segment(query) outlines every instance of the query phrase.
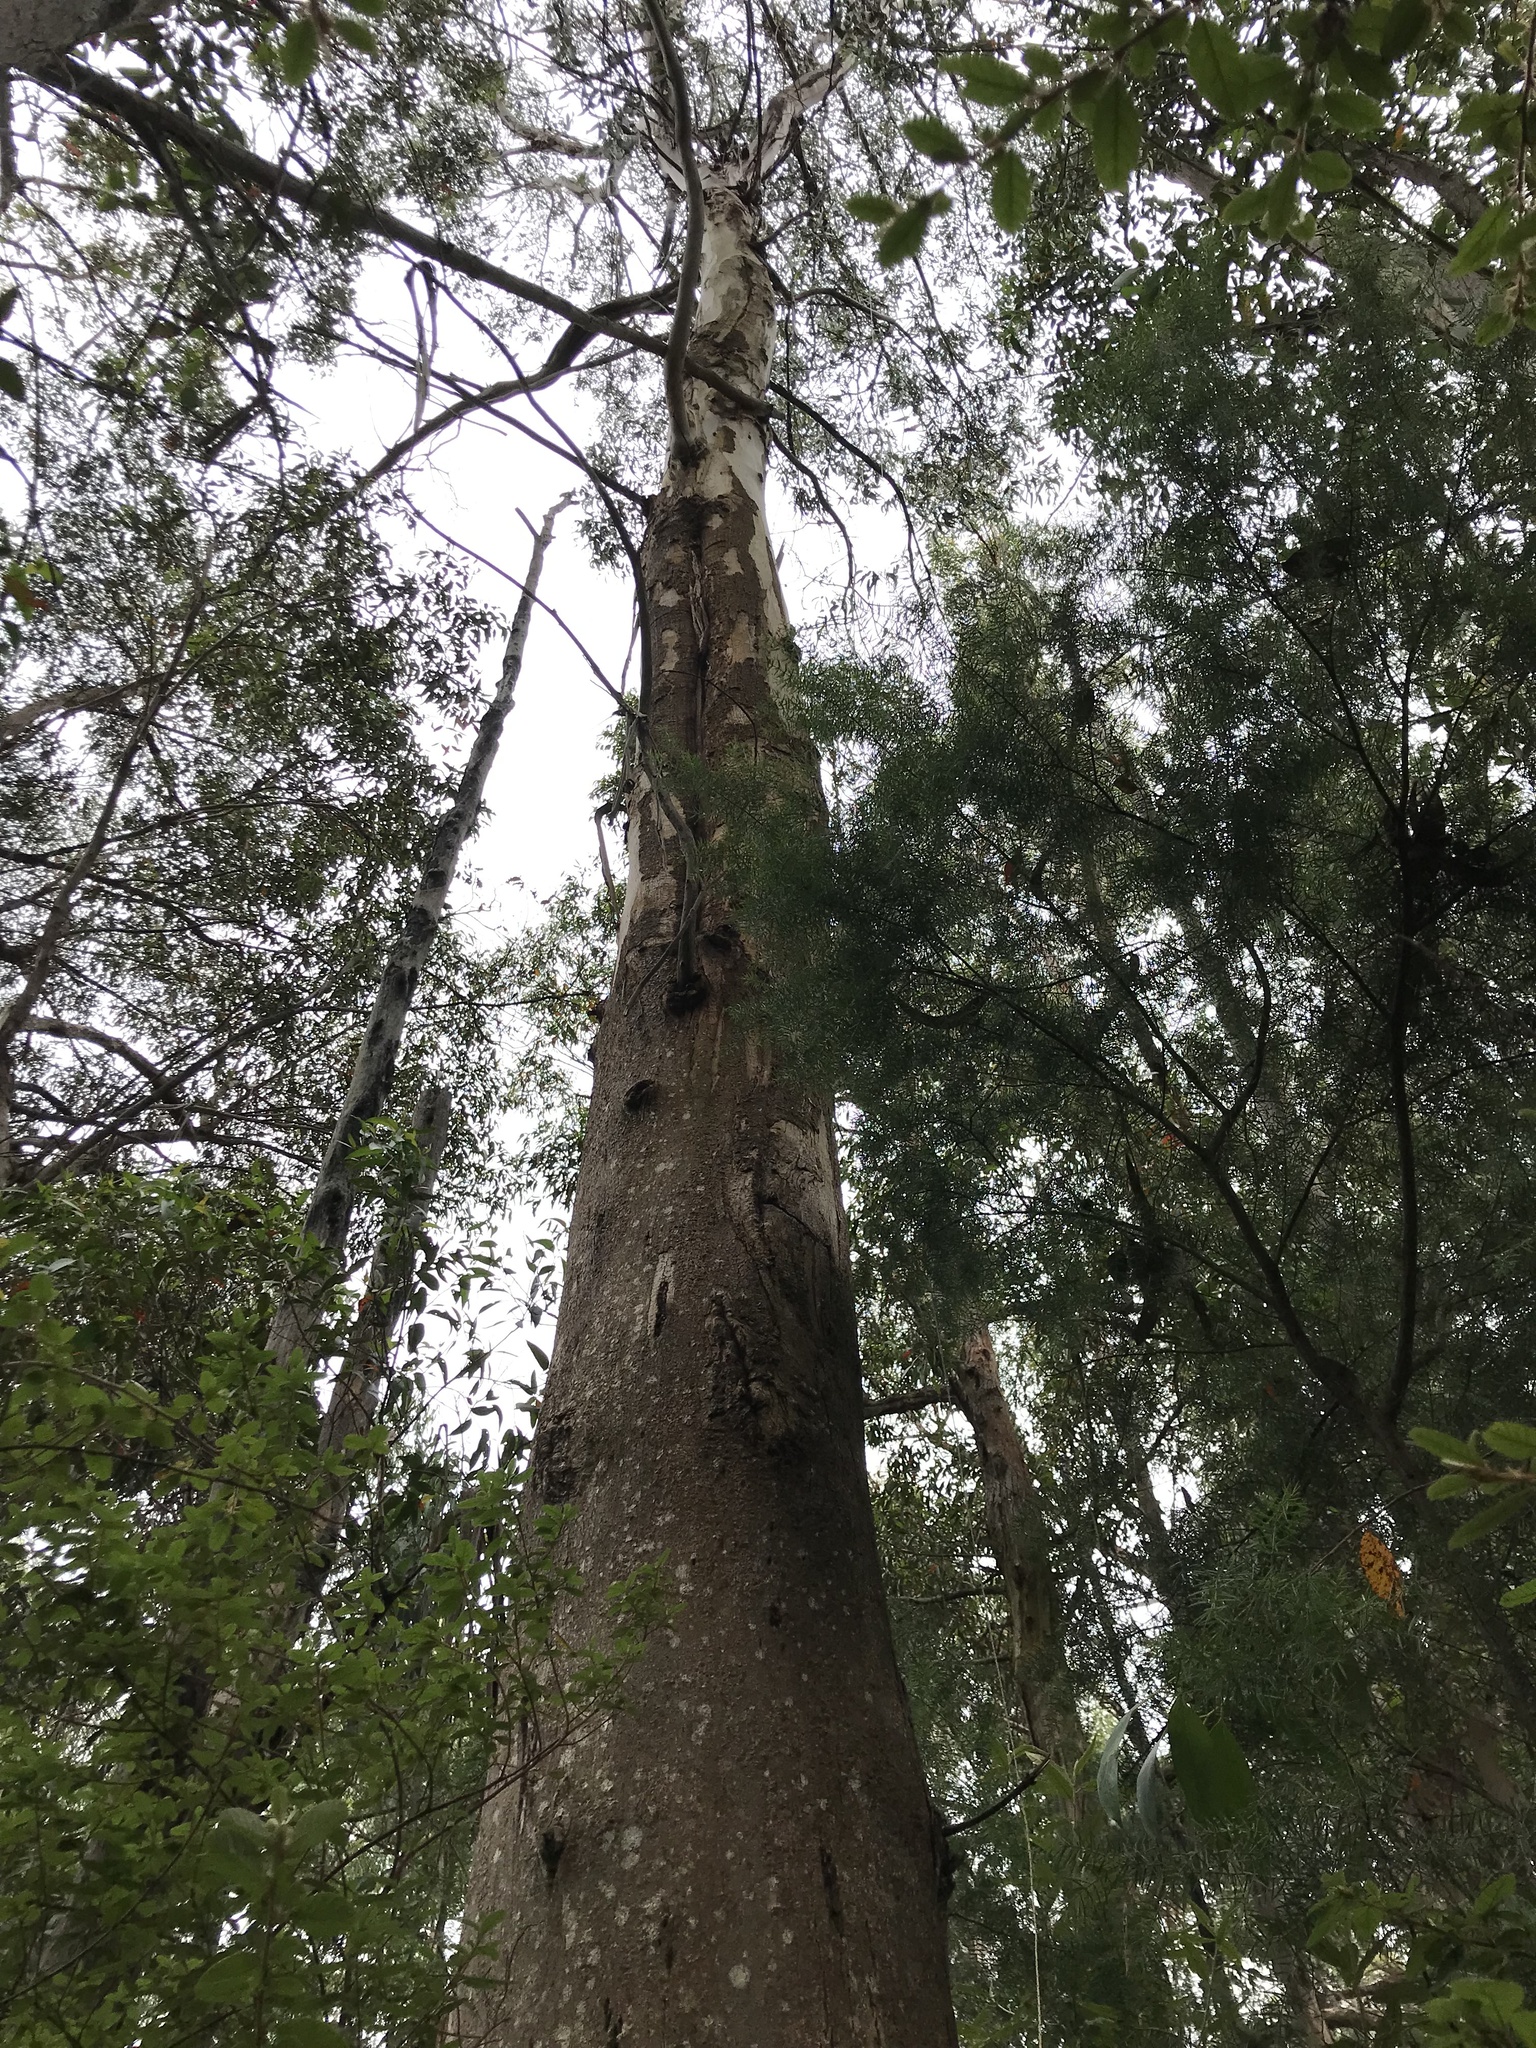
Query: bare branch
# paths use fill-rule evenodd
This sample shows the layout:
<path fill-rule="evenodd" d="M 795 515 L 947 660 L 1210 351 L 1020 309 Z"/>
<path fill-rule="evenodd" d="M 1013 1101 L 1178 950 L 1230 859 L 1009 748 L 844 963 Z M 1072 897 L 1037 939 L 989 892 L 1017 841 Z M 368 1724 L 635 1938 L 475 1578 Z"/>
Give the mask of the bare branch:
<path fill-rule="evenodd" d="M 641 330 L 586 308 L 366 201 L 284 168 L 89 67 L 68 59 L 39 73 L 44 82 L 129 125 L 146 139 L 166 138 L 198 156 L 230 185 L 253 185 L 311 214 L 399 245 L 454 271 L 554 314 L 582 332 L 605 335 L 664 360 L 669 344 Z M 689 361 L 687 371 L 754 416 L 762 416 L 768 409 L 763 400 L 738 388 L 710 366 Z"/>
<path fill-rule="evenodd" d="M 120 1037 L 92 1025 L 73 1022 L 51 1016 L 34 1014 L 16 1033 L 22 1037 L 36 1035 L 92 1043 L 131 1066 L 153 1084 L 162 1099 L 169 1099 L 177 1084 L 147 1056 Z"/>
<path fill-rule="evenodd" d="M 760 184 L 768 179 L 791 147 L 797 127 L 805 115 L 831 95 L 852 70 L 852 58 L 839 48 L 830 59 L 775 95 L 763 114 L 755 145 L 749 157 L 753 183 Z"/>
<path fill-rule="evenodd" d="M 442 924 L 449 892 L 462 850 L 477 821 L 485 787 L 512 703 L 534 607 L 534 593 L 555 520 L 569 499 L 564 497 L 550 509 L 536 537 L 525 586 L 509 635 L 498 684 L 482 716 L 452 804 L 439 820 L 405 926 L 388 959 L 340 1110 L 306 1210 L 304 1233 L 331 1254 L 340 1254 L 346 1243 L 354 1197 L 350 1156 L 365 1122 L 381 1113 L 388 1098 L 416 985 Z M 312 1305 L 292 1297 L 279 1305 L 268 1342 L 280 1360 L 308 1348 Z"/>
<path fill-rule="evenodd" d="M 19 735 L 56 712 L 68 712 L 95 707 L 121 696 L 132 685 L 121 682 L 88 689 L 74 689 L 43 694 L 9 712 L 0 714 L 0 738 L 10 738 Z"/>
<path fill-rule="evenodd" d="M 865 1402 L 863 1412 L 866 1421 L 896 1414 L 915 1412 L 939 1405 L 954 1405 L 957 1399 L 952 1382 L 941 1385 L 932 1385 L 906 1393 Z"/>
<path fill-rule="evenodd" d="M 489 409 L 509 399 L 524 396 L 555 383 L 578 367 L 573 360 L 551 371 L 547 366 L 524 377 L 499 381 L 463 397 L 428 418 L 419 419 L 412 432 L 389 448 L 359 480 L 355 490 L 364 491 L 405 460 L 414 450 L 451 425 L 473 413 Z M 581 368 L 601 368 L 622 360 L 625 352 L 617 348 L 591 360 Z"/>
<path fill-rule="evenodd" d="M 148 693 L 139 717 L 122 752 L 90 835 L 56 892 L 35 946 L 23 985 L 0 1018 L 0 1089 L 8 1099 L 9 1049 L 29 1017 L 42 986 L 52 968 L 57 949 L 64 934 L 75 895 L 99 859 L 141 746 L 169 690 L 166 685 Z M 9 1099 L 0 1100 L 0 1186 L 10 1178 L 12 1164 L 9 1119 Z"/>

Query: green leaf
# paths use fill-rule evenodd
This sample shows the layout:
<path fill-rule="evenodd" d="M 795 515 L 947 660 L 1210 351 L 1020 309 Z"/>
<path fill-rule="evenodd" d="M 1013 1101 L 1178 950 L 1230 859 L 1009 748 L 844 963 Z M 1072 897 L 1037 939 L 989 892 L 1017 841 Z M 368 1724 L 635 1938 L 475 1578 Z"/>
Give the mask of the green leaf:
<path fill-rule="evenodd" d="M 1528 1460 L 1536 1459 L 1536 1428 L 1520 1423 L 1501 1421 L 1487 1425 L 1480 1433 L 1484 1441 L 1496 1452 L 1511 1459 Z"/>
<path fill-rule="evenodd" d="M 344 1933 L 355 1917 L 353 1902 L 343 1893 L 327 1891 L 306 1895 L 293 1907 L 290 1918 L 303 1932 L 319 1941 L 332 1941 Z"/>
<path fill-rule="evenodd" d="M 286 1834 L 290 1853 L 300 1858 L 321 1842 L 335 1837 L 345 1827 L 349 1810 L 343 1800 L 331 1800 L 318 1803 L 295 1816 L 287 1825 Z"/>
<path fill-rule="evenodd" d="M 350 19 L 344 16 L 333 16 L 332 21 L 337 36 L 352 48 L 364 54 L 373 55 L 378 54 L 378 42 L 372 30 L 364 21 Z"/>
<path fill-rule="evenodd" d="M 295 2015 L 283 2020 L 275 2029 L 272 2036 L 273 2048 L 347 2048 L 352 2037 L 338 2025 L 315 2016 Z"/>
<path fill-rule="evenodd" d="M 259 1958 L 248 1950 L 231 1950 L 220 1956 L 198 1980 L 193 1993 L 199 2001 L 210 2004 L 237 2004 L 248 1996 L 258 1982 L 261 1971 Z"/>
<path fill-rule="evenodd" d="M 1074 1799 L 1076 1789 L 1072 1778 L 1058 1762 L 1050 1761 L 1046 1765 L 1038 1782 L 1040 1789 L 1049 1795 L 1068 1800 Z"/>
<path fill-rule="evenodd" d="M 1411 1442 L 1445 1462 L 1455 1464 L 1476 1465 L 1482 1461 L 1471 1443 L 1456 1439 L 1444 1432 L 1428 1428 L 1414 1428 L 1408 1432 Z"/>
<path fill-rule="evenodd" d="M 900 210 L 895 202 L 881 194 L 869 193 L 855 193 L 845 200 L 846 209 L 852 217 L 868 225 L 882 226 L 894 219 Z"/>
<path fill-rule="evenodd" d="M 993 162 L 990 191 L 991 210 L 998 226 L 1006 233 L 1017 233 L 1024 225 L 1029 215 L 1033 192 L 1033 180 L 1022 160 L 1012 149 L 999 150 Z"/>
<path fill-rule="evenodd" d="M 1223 223 L 1235 226 L 1254 225 L 1264 214 L 1269 202 L 1268 187 L 1256 185 L 1238 194 L 1223 207 L 1219 217 Z"/>
<path fill-rule="evenodd" d="M 1302 158 L 1300 168 L 1302 178 L 1316 190 L 1327 193 L 1340 192 L 1353 183 L 1353 169 L 1342 156 L 1332 151 L 1321 150 L 1309 153 Z"/>
<path fill-rule="evenodd" d="M 1119 1757 L 1126 1733 L 1134 1716 L 1134 1712 L 1127 1712 L 1116 1724 L 1107 1740 L 1098 1765 L 1096 1781 L 1098 1795 L 1101 1805 L 1112 1824 L 1119 1826 L 1121 1817 L 1121 1805 L 1119 1783 Z"/>
<path fill-rule="evenodd" d="M 1222 1718 L 1209 1727 L 1193 1708 L 1179 1700 L 1169 1714 L 1168 1733 L 1173 1769 L 1191 1816 L 1198 1824 L 1210 1824 L 1234 1817 L 1251 1803 L 1254 1795 L 1250 1769 L 1229 1727 Z"/>
<path fill-rule="evenodd" d="M 914 148 L 934 162 L 945 164 L 960 164 L 969 160 L 969 151 L 964 141 L 947 123 L 934 116 L 920 116 L 904 123 L 902 132 Z"/>
<path fill-rule="evenodd" d="M 1481 1538 L 1517 1515 L 1527 1504 L 1535 1489 L 1513 1484 L 1504 1489 L 1483 1508 L 1460 1525 L 1449 1537 L 1450 1549 L 1460 1549 Z"/>
<path fill-rule="evenodd" d="M 1094 107 L 1091 135 L 1096 168 L 1101 181 L 1108 190 L 1125 190 L 1140 152 L 1142 134 L 1140 120 L 1124 77 L 1117 75 L 1111 79 Z"/>
<path fill-rule="evenodd" d="M 1326 92 L 1321 103 L 1321 111 L 1325 120 L 1351 133 L 1369 135 L 1379 132 L 1387 119 L 1379 101 L 1367 94 L 1349 88 L 1337 87 Z"/>
<path fill-rule="evenodd" d="M 1235 37 L 1225 27 L 1203 18 L 1194 21 L 1187 48 L 1188 65 L 1197 88 L 1218 114 L 1230 121 L 1239 121 L 1255 108 L 1254 82 L 1245 63 L 1244 54 Z"/>
<path fill-rule="evenodd" d="M 1450 1498 L 1473 1489 L 1477 1482 L 1471 1474 L 1461 1471 L 1445 1473 L 1426 1488 L 1427 1497 L 1433 1499 Z"/>
<path fill-rule="evenodd" d="M 1484 1917 L 1513 1893 L 1516 1888 L 1516 1877 L 1511 1873 L 1506 1873 L 1494 1879 L 1481 1891 L 1469 1910 L 1469 1917 L 1474 1920 Z"/>
<path fill-rule="evenodd" d="M 1158 1820 L 1159 1794 L 1159 1782 L 1157 1774 L 1157 1747 L 1155 1743 L 1148 1751 L 1137 1773 L 1135 1792 L 1135 1804 L 1138 1817 L 1149 1832 L 1155 1832 Z"/>
<path fill-rule="evenodd" d="M 1378 47 L 1380 56 L 1388 63 L 1396 62 L 1420 41 L 1430 25 L 1432 11 L 1426 0 L 1395 0 L 1382 31 Z"/>
<path fill-rule="evenodd" d="M 215 1824 L 218 1832 L 228 1846 L 246 1855 L 264 1852 L 272 1841 L 272 1831 L 262 1817 L 248 1810 L 237 1808 L 226 1808 L 220 1813 Z"/>
<path fill-rule="evenodd" d="M 877 245 L 877 257 L 882 267 L 890 268 L 916 255 L 921 248 L 933 210 L 925 199 L 917 202 L 900 215 L 886 228 Z"/>
<path fill-rule="evenodd" d="M 1267 232 L 1277 239 L 1285 234 L 1296 217 L 1299 164 L 1294 156 L 1284 162 L 1267 187 L 1264 223 Z"/>
<path fill-rule="evenodd" d="M 24 399 L 26 389 L 24 379 L 14 363 L 7 359 L 0 358 L 0 392 L 18 402 Z"/>
<path fill-rule="evenodd" d="M 1507 1608 L 1516 1608 L 1536 1602 L 1536 1577 L 1503 1592 L 1500 1597 L 1500 1604 Z"/>
<path fill-rule="evenodd" d="M 991 53 L 978 51 L 959 53 L 942 61 L 941 69 L 960 80 L 964 97 L 979 104 L 994 107 L 1008 106 L 1036 91 L 1032 80 L 1022 71 Z"/>
<path fill-rule="evenodd" d="M 1396 91 L 1396 82 L 1388 65 L 1380 57 L 1356 45 L 1345 45 L 1336 55 L 1353 84 L 1381 101 L 1393 97 Z"/>
<path fill-rule="evenodd" d="M 288 27 L 278 51 L 278 68 L 283 80 L 293 88 L 302 85 L 316 69 L 320 54 L 320 41 L 318 25 L 312 16 L 304 13 Z"/>

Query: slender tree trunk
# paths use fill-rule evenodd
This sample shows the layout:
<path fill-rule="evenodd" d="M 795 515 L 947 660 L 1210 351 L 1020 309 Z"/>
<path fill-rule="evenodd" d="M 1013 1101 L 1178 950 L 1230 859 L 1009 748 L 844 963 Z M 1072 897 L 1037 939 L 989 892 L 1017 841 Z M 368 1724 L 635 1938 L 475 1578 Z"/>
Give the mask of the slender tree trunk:
<path fill-rule="evenodd" d="M 785 621 L 763 513 L 765 445 L 760 423 L 692 380 L 693 433 L 674 448 L 641 555 L 650 667 L 619 966 L 602 1025 L 556 1345 L 533 1454 L 533 1502 L 569 1506 L 568 1556 L 589 1590 L 565 1618 L 570 1637 L 603 1631 L 603 1588 L 645 1560 L 665 1558 L 681 1603 L 629 1678 L 624 1710 L 487 1806 L 466 1913 L 502 1913 L 497 1988 L 477 1991 L 458 2012 L 457 2038 L 503 2048 L 681 2048 L 703 2042 L 773 2048 L 939 2048 L 953 2040 L 941 1895 L 942 1852 L 891 1644 L 865 1476 L 855 1321 L 830 1103 L 783 1073 L 740 1013 L 757 971 L 728 901 L 694 856 L 725 828 L 656 784 L 656 765 L 696 753 L 712 766 L 747 748 L 819 816 L 817 763 L 794 729 Z M 708 190 L 693 355 L 758 393 L 766 386 L 776 321 L 754 213 L 730 187 Z"/>
<path fill-rule="evenodd" d="M 348 1438 L 369 1432 L 377 1414 L 390 1350 L 413 1293 L 427 1217 L 448 1134 L 451 1100 L 448 1089 L 435 1085 L 426 1091 L 417 1110 L 414 1127 L 419 1149 L 419 1169 L 396 1214 L 384 1218 L 345 1353 L 321 1419 L 317 1450 L 345 1459 Z M 331 1570 L 352 1501 L 355 1481 L 351 1464 L 343 1464 L 315 1512 L 309 1555 L 299 1575 L 299 1598 L 283 1640 L 296 1639 Z"/>
<path fill-rule="evenodd" d="M 1001 1387 L 990 1330 L 982 1324 L 966 1339 L 954 1380 L 956 1395 L 973 1433 L 981 1475 L 987 1529 L 1004 1582 L 1009 1607 L 1015 1687 L 1031 1743 L 1046 1754 L 1071 1765 L 1087 1746 L 1065 1657 L 1049 1553 L 1048 1535 L 1038 1494 L 1011 1405 Z"/>
<path fill-rule="evenodd" d="M 440 929 L 459 857 L 476 824 L 488 777 L 495 761 L 519 677 L 542 566 L 564 498 L 549 510 L 536 537 L 495 692 L 483 713 L 453 801 L 437 826 L 405 924 L 388 958 L 343 1101 L 305 1213 L 305 1234 L 338 1260 L 346 1245 L 354 1202 L 350 1155 L 367 1121 L 384 1113 L 418 980 Z M 314 1290 L 297 1289 L 278 1306 L 268 1338 L 268 1346 L 280 1360 L 313 1349 L 318 1303 Z"/>

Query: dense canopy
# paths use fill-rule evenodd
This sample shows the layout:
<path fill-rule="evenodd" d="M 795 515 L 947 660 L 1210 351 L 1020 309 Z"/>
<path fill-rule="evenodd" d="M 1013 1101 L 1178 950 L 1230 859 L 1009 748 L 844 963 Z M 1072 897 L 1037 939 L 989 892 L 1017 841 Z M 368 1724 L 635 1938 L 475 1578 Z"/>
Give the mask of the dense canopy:
<path fill-rule="evenodd" d="M 1034 6 L 175 0 L 130 10 L 31 0 L 0 21 L 0 884 L 0 2048 L 483 2048 L 922 2047 L 1536 2044 L 1536 1396 L 1536 385 L 1536 18 L 1528 5 Z M 539 909 L 487 897 L 473 866 L 535 620 L 612 709 L 594 859 Z M 507 517 L 449 538 L 428 511 L 485 430 L 499 434 Z M 549 547 L 582 551 L 591 616 L 540 594 Z"/>

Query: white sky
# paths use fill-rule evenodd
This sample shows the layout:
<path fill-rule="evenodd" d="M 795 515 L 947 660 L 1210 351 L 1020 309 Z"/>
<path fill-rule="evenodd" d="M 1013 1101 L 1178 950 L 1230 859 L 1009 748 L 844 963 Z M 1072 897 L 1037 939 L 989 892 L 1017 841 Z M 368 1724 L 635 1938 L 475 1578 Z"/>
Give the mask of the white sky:
<path fill-rule="evenodd" d="M 543 610 L 535 614 L 514 709 L 487 791 L 487 814 L 468 856 L 485 885 L 471 896 L 459 890 L 454 914 L 472 918 L 488 938 L 499 937 L 536 917 L 538 904 L 576 867 L 596 861 L 592 788 L 612 764 L 604 742 L 612 705 L 580 655 Z M 578 470 L 494 419 L 484 415 L 456 424 L 414 456 L 403 472 L 411 501 L 435 526 L 514 577 L 522 577 L 532 541 L 519 509 L 537 526 L 549 504 L 582 481 Z M 318 444 L 366 466 L 411 430 L 414 392 L 399 371 L 350 360 L 307 381 L 288 374 L 283 388 L 309 408 L 309 432 Z M 629 575 L 594 566 L 581 536 L 578 506 L 563 514 L 543 572 L 538 596 L 561 614 L 615 683 L 623 671 L 632 628 Z M 804 629 L 841 591 L 847 557 L 836 531 L 802 522 L 774 486 L 770 467 L 770 519 L 792 622 Z M 862 571 L 893 567 L 904 554 L 905 532 L 893 508 L 856 507 L 848 517 Z M 398 264 L 380 262 L 368 293 L 370 321 L 411 347 L 409 307 Z M 504 377 L 507 367 L 457 324 L 442 361 L 458 375 Z M 581 443 L 596 411 L 573 380 L 540 400 Z M 473 592 L 510 617 L 518 591 L 502 577 L 468 560 Z M 398 536 L 403 554 L 442 547 L 426 525 Z M 492 647 L 485 656 L 487 688 L 500 649 Z M 610 858 L 620 870 L 622 849 L 610 839 Z M 530 425 L 547 436 L 545 425 L 527 412 Z"/>

